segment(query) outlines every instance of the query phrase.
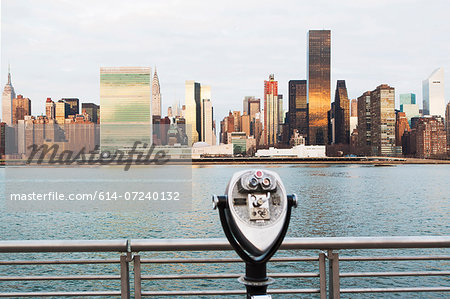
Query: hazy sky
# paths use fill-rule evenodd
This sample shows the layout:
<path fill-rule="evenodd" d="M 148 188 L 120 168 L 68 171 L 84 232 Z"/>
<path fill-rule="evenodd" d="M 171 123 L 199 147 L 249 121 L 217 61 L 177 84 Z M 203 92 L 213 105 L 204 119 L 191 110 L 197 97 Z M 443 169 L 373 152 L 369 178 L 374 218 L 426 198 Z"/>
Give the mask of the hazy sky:
<path fill-rule="evenodd" d="M 33 115 L 44 113 L 45 98 L 78 97 L 83 102 L 99 102 L 99 67 L 104 66 L 156 66 L 159 74 L 164 111 L 177 100 L 184 104 L 184 81 L 191 80 L 210 85 L 216 120 L 220 121 L 229 110 L 242 110 L 242 100 L 245 95 L 263 96 L 263 81 L 273 72 L 287 109 L 287 84 L 290 79 L 306 79 L 306 45 L 307 31 L 311 29 L 332 29 L 332 94 L 333 100 L 336 80 L 345 78 L 350 98 L 354 98 L 384 82 L 395 87 L 397 100 L 400 93 L 416 92 L 421 107 L 422 93 L 422 82 L 435 68 L 442 67 L 448 72 L 450 68 L 450 42 L 449 1 L 403 1 L 387 0 L 365 1 L 358 0 L 346 1 L 179 1 L 175 0 L 153 1 L 134 1 L 2 0 L 1 88 L 7 81 L 7 63 L 11 64 L 13 82 L 16 92 L 31 98 Z M 450 81 L 446 86 L 446 101 L 450 96 Z"/>

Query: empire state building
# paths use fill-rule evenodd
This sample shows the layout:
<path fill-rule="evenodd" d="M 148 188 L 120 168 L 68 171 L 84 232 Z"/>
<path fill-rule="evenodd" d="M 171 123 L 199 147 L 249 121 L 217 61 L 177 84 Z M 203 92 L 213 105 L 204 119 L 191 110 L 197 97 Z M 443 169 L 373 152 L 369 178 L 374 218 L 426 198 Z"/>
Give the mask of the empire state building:
<path fill-rule="evenodd" d="M 14 89 L 11 82 L 11 75 L 9 69 L 8 71 L 8 81 L 4 88 L 4 90 L 2 94 L 2 121 L 6 123 L 8 126 L 12 126 L 13 121 L 12 120 L 12 102 L 13 100 L 16 96 Z"/>

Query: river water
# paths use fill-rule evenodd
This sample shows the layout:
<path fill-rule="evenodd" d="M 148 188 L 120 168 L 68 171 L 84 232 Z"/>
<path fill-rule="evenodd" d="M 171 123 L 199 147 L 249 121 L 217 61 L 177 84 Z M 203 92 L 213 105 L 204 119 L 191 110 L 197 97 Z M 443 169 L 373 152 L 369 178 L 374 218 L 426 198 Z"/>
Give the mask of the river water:
<path fill-rule="evenodd" d="M 399 165 L 391 167 L 375 167 L 371 165 L 291 165 L 271 166 L 263 165 L 258 167 L 270 169 L 280 174 L 288 193 L 297 193 L 299 200 L 299 207 L 293 211 L 291 222 L 287 237 L 382 236 L 423 235 L 450 235 L 450 165 Z M 53 212 L 23 213 L 11 212 L 6 208 L 4 192 L 5 180 L 5 169 L 0 169 L 0 240 L 31 239 L 118 239 L 165 238 L 224 238 L 217 211 L 212 210 L 211 194 L 223 194 L 226 185 L 233 172 L 249 168 L 249 166 L 192 166 L 192 208 L 186 211 L 160 211 L 156 210 L 113 212 Z M 401 278 L 342 280 L 343 287 L 449 286 L 450 282 L 446 277 L 420 278 Z M 389 269 L 389 264 L 377 263 L 350 266 L 348 270 L 382 271 L 404 269 L 420 270 L 424 267 L 448 270 L 448 262 L 435 262 L 427 265 L 419 263 L 412 264 L 404 263 Z M 171 284 L 162 282 L 147 285 L 149 289 L 161 290 L 193 288 L 209 286 L 208 282 L 199 283 L 182 281 Z M 285 286 L 296 288 L 307 287 L 317 287 L 317 283 L 310 280 L 281 280 L 274 288 Z M 204 265 L 200 268 L 204 272 L 243 271 L 241 264 L 226 269 L 219 265 Z M 274 265 L 272 269 L 277 273 L 287 269 L 302 271 L 309 268 L 290 264 L 283 266 Z M 75 287 L 90 288 L 89 284 L 84 283 L 66 284 L 60 283 L 50 287 L 54 289 Z M 280 252 L 279 255 L 316 255 L 318 252 Z M 241 288 L 234 280 L 219 285 L 223 288 Z M 0 281 L 0 289 L 14 289 L 17 285 Z M 383 294 L 382 297 L 414 297 L 414 294 Z M 419 296 L 433 298 L 445 298 L 444 294 L 428 293 Z M 173 266 L 172 271 L 196 271 L 195 265 L 187 269 Z M 449 254 L 448 249 L 426 251 L 433 254 Z M 29 282 L 31 290 L 48 290 L 49 286 L 43 288 Z M 5 268 L 5 272 L 16 274 L 17 269 Z M 382 250 L 368 252 L 375 255 L 385 254 Z M 350 295 L 346 298 L 364 298 L 369 296 Z M 213 254 L 231 257 L 232 252 Z M 106 282 L 100 286 L 113 286 L 113 282 Z M 189 253 L 179 253 L 174 256 L 184 256 Z M 33 184 L 43 184 L 41 179 Z M 57 269 L 49 269 L 49 274 Z M 161 268 L 162 272 L 170 270 Z M 417 251 L 402 251 L 408 253 Z M 70 268 L 74 272 L 79 270 Z"/>

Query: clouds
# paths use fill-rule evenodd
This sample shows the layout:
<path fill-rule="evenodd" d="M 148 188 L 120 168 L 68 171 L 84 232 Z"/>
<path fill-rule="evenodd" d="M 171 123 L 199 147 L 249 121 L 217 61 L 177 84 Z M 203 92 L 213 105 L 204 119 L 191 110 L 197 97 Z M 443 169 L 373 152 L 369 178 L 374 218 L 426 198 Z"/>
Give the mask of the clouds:
<path fill-rule="evenodd" d="M 431 5 L 424 1 L 232 1 L 223 2 L 207 1 L 37 1 L 3 0 L 2 21 L 2 84 L 6 79 L 6 61 L 12 64 L 13 82 L 17 91 L 32 99 L 34 113 L 44 112 L 44 98 L 78 97 L 84 102 L 99 102 L 99 66 L 157 65 L 163 96 L 163 106 L 171 105 L 175 99 L 184 102 L 184 80 L 193 79 L 212 86 L 212 94 L 217 120 L 221 119 L 229 109 L 242 109 L 242 98 L 247 95 L 263 96 L 263 81 L 273 72 L 286 101 L 288 79 L 306 79 L 306 36 L 309 29 L 332 29 L 332 66 L 333 90 L 336 79 L 346 79 L 350 97 L 356 97 L 382 83 L 396 87 L 396 93 L 415 92 L 421 99 L 421 80 L 439 65 L 450 71 L 448 57 L 450 42 L 447 36 L 450 28 L 445 13 L 450 8 L 446 1 L 436 1 Z"/>

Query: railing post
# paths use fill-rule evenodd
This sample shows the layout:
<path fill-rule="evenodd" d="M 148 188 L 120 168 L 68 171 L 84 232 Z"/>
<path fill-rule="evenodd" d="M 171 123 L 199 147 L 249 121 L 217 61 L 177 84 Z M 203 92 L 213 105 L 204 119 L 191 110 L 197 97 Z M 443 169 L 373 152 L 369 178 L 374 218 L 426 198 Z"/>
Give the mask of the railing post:
<path fill-rule="evenodd" d="M 121 298 L 124 299 L 129 299 L 130 297 L 130 292 L 129 271 L 129 258 L 132 254 L 128 252 L 126 255 L 122 255 L 120 256 L 121 284 Z"/>
<path fill-rule="evenodd" d="M 339 299 L 340 297 L 340 286 L 339 265 L 339 257 L 338 253 L 334 253 L 331 249 L 328 253 L 329 265 L 329 298 L 332 299 Z"/>
<path fill-rule="evenodd" d="M 135 290 L 134 291 L 135 295 L 135 299 L 141 299 L 141 270 L 140 255 L 134 255 L 133 260 L 134 258 L 134 286 Z"/>
<path fill-rule="evenodd" d="M 324 252 L 320 252 L 319 255 L 319 277 L 320 295 L 320 299 L 326 299 L 326 269 L 325 258 L 325 254 Z"/>

